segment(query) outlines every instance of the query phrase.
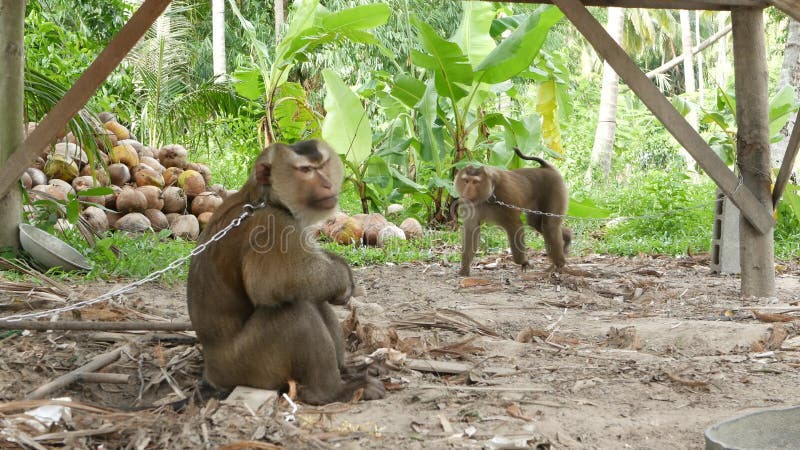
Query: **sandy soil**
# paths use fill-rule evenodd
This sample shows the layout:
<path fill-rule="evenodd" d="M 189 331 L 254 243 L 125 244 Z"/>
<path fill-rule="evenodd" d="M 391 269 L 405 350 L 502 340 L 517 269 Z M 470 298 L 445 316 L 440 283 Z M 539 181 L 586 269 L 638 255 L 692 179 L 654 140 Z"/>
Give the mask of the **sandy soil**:
<path fill-rule="evenodd" d="M 11 334 L 0 341 L 0 447 L 141 448 L 604 448 L 703 448 L 703 430 L 723 419 L 759 409 L 795 405 L 800 397 L 800 326 L 791 319 L 800 318 L 800 268 L 794 263 L 778 265 L 778 299 L 740 300 L 738 277 L 711 275 L 705 258 L 624 258 L 597 256 L 571 258 L 569 272 L 553 278 L 543 271 L 544 259 L 538 254 L 536 268 L 524 274 L 504 259 L 494 270 L 476 268 L 471 279 L 456 276 L 457 268 L 423 264 L 360 268 L 355 272 L 367 295 L 353 299 L 357 323 L 347 308 L 339 308 L 356 359 L 387 345 L 402 352 L 407 361 L 384 380 L 388 393 L 384 400 L 313 407 L 301 404 L 289 422 L 290 405 L 275 398 L 249 408 L 240 401 L 223 403 L 213 400 L 180 413 L 165 410 L 126 412 L 119 407 L 179 398 L 177 392 L 189 392 L 200 376 L 203 356 L 189 333 L 105 333 L 85 331 L 40 331 Z M 76 382 L 50 396 L 72 398 L 71 413 L 50 426 L 39 425 L 23 414 L 44 403 L 22 401 L 30 391 L 133 339 L 137 339 L 103 372 L 131 375 L 129 384 Z M 82 310 L 81 320 L 186 320 L 184 287 L 150 285 L 119 301 Z M 82 299 L 113 288 L 113 284 L 97 283 L 73 287 Z M 19 307 L 19 300 L 0 293 L 0 312 L 5 316 Z M 40 310 L 56 303 L 36 304 Z"/>

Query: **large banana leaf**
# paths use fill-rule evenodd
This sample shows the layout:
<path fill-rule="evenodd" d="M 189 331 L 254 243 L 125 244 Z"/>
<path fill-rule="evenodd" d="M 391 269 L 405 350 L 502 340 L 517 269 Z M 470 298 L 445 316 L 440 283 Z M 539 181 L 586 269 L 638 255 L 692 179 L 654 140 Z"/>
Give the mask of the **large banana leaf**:
<path fill-rule="evenodd" d="M 443 39 L 427 24 L 423 22 L 416 17 L 412 17 L 411 23 L 419 32 L 420 41 L 425 53 L 412 49 L 411 56 L 412 62 L 418 66 L 434 71 L 435 87 L 439 95 L 450 98 L 454 103 L 468 94 L 467 88 L 472 84 L 474 73 L 467 57 L 457 44 Z"/>
<path fill-rule="evenodd" d="M 475 67 L 487 57 L 496 46 L 495 40 L 491 37 L 489 32 L 496 13 L 494 6 L 488 2 L 464 2 L 462 19 L 458 29 L 454 33 L 450 40 L 458 44 L 467 56 L 472 66 Z"/>
<path fill-rule="evenodd" d="M 347 160 L 359 166 L 371 154 L 372 133 L 366 112 L 360 100 L 342 80 L 331 70 L 325 68 L 322 73 L 326 86 L 326 96 L 324 102 L 324 106 L 327 112 L 322 125 L 322 136 L 339 154 L 344 154 Z"/>
<path fill-rule="evenodd" d="M 420 101 L 419 110 L 418 123 L 420 143 L 420 153 L 423 160 L 433 162 L 438 167 L 442 159 L 447 153 L 444 143 L 444 131 L 441 125 L 436 125 L 437 113 L 437 105 L 438 97 L 435 89 L 432 83 L 429 83 L 424 96 Z"/>
<path fill-rule="evenodd" d="M 498 45 L 475 70 L 484 71 L 483 82 L 493 84 L 507 80 L 528 68 L 540 50 L 551 27 L 563 18 L 563 14 L 558 8 L 551 6 L 542 6 L 534 13 L 528 16 L 526 20 L 507 38 Z"/>

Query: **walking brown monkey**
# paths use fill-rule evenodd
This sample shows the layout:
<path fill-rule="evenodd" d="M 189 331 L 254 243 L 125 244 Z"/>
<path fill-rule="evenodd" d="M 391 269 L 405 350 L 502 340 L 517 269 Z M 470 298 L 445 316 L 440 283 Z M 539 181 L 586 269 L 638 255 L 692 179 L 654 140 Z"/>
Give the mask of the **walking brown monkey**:
<path fill-rule="evenodd" d="M 365 371 L 355 373 L 345 367 L 342 329 L 330 305 L 347 303 L 354 289 L 352 271 L 343 259 L 318 247 L 308 226 L 325 218 L 335 211 L 343 177 L 343 166 L 337 154 L 325 142 L 310 140 L 291 145 L 271 144 L 257 158 L 250 178 L 238 192 L 225 199 L 199 238 L 201 245 L 241 214 L 246 205 L 266 204 L 220 240 L 192 258 L 188 278 L 187 299 L 190 318 L 203 348 L 205 379 L 214 387 L 225 390 L 241 385 L 267 389 L 281 389 L 291 378 L 299 383 L 299 399 L 312 405 L 351 400 L 356 391 L 363 388 L 363 399 L 376 399 L 384 396 L 384 385 Z"/>
<path fill-rule="evenodd" d="M 515 152 L 523 159 L 537 161 L 542 167 L 516 169 L 511 171 L 492 167 L 471 165 L 463 168 L 457 173 L 454 181 L 456 190 L 460 196 L 459 205 L 464 216 L 463 223 L 464 231 L 460 274 L 466 276 L 470 274 L 470 266 L 480 238 L 480 225 L 485 221 L 500 225 L 507 233 L 514 261 L 525 269 L 529 266 L 524 240 L 524 231 L 520 210 L 513 207 L 553 214 L 549 215 L 526 212 L 528 224 L 543 235 L 552 270 L 558 270 L 566 264 L 565 255 L 568 251 L 572 238 L 571 230 L 561 225 L 569 203 L 567 189 L 562 177 L 556 168 L 541 158 L 526 156 L 516 147 Z M 498 201 L 510 206 L 500 205 Z"/>

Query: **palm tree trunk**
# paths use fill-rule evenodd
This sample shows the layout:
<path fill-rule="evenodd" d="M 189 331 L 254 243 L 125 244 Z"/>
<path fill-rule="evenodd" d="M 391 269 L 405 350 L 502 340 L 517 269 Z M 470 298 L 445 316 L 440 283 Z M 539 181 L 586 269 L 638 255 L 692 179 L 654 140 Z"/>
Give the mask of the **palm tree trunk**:
<path fill-rule="evenodd" d="M 287 0 L 274 0 L 274 12 L 275 16 L 274 20 L 275 24 L 275 35 L 276 37 L 280 36 L 280 32 L 283 25 L 286 21 L 288 8 L 288 4 Z"/>
<path fill-rule="evenodd" d="M 26 1 L 1 1 L 0 6 L 0 48 L 3 52 L 4 61 L 0 69 L 0 96 L 3 100 L 3 106 L 0 110 L 0 165 L 4 164 L 24 139 L 23 126 L 24 60 L 24 44 L 23 35 Z M 22 217 L 22 202 L 20 190 L 13 188 L 0 201 L 0 248 L 10 248 L 15 250 L 19 248 L 19 234 L 18 227 Z"/>
<path fill-rule="evenodd" d="M 717 45 L 716 79 L 716 84 L 724 89 L 727 87 L 727 82 L 730 73 L 731 65 L 727 57 L 727 50 L 730 44 L 727 39 L 721 39 Z M 717 13 L 716 18 L 717 24 L 717 28 L 721 29 L 725 27 L 729 13 Z"/>
<path fill-rule="evenodd" d="M 616 127 L 616 117 L 619 77 L 612 67 L 606 62 L 603 69 L 600 104 L 598 116 L 598 122 L 591 157 L 590 167 L 586 174 L 586 179 L 589 183 L 592 178 L 592 170 L 598 168 L 604 177 L 610 174 Z M 608 9 L 608 19 L 606 28 L 612 39 L 619 43 L 622 38 L 625 9 L 613 7 Z"/>
<path fill-rule="evenodd" d="M 225 0 L 212 0 L 212 50 L 213 70 L 215 82 L 222 82 L 226 73 L 225 46 Z"/>
<path fill-rule="evenodd" d="M 779 90 L 788 85 L 793 86 L 795 102 L 800 101 L 800 23 L 790 18 L 788 37 L 786 42 L 783 62 L 780 74 L 778 85 Z M 788 139 L 784 139 L 771 146 L 771 163 L 773 167 L 780 167 L 788 144 Z M 788 136 L 789 131 L 795 126 L 794 119 L 796 116 L 792 114 L 788 122 L 781 131 L 784 136 Z"/>
<path fill-rule="evenodd" d="M 691 100 L 696 90 L 694 58 L 692 36 L 691 20 L 688 10 L 681 10 L 679 14 L 680 16 L 681 36 L 682 52 L 684 56 L 683 62 L 684 70 L 685 92 Z M 695 166 L 694 161 L 690 154 L 682 146 L 679 151 L 680 155 L 684 159 L 687 170 L 691 170 Z M 691 108 L 686 118 L 693 128 L 697 129 L 697 112 Z"/>
<path fill-rule="evenodd" d="M 705 86 L 704 65 L 704 56 L 703 52 L 697 52 L 697 87 L 699 95 L 698 100 L 701 107 L 704 105 L 704 90 Z M 695 11 L 695 45 L 699 47 L 702 42 L 702 38 L 700 30 L 700 18 L 701 14 L 700 11 Z"/>

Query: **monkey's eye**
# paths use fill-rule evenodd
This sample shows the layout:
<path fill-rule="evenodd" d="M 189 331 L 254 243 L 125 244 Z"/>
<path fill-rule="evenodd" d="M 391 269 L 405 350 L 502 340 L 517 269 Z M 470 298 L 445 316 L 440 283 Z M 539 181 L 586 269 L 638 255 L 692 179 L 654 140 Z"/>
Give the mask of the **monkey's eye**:
<path fill-rule="evenodd" d="M 313 171 L 313 167 L 311 166 L 305 165 L 297 168 L 297 170 L 301 172 L 302 173 L 310 173 Z"/>

